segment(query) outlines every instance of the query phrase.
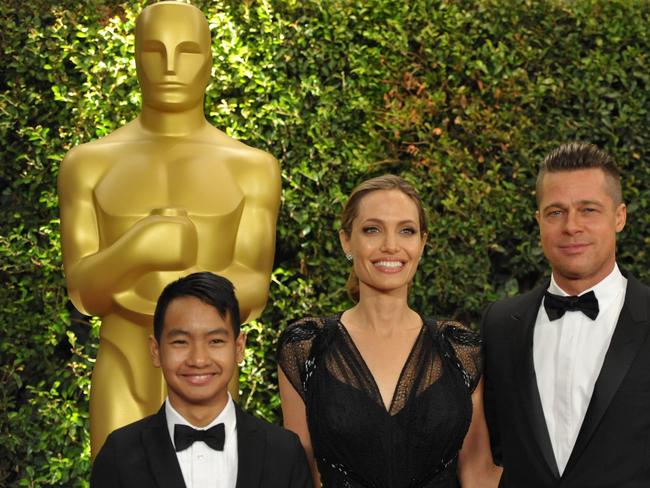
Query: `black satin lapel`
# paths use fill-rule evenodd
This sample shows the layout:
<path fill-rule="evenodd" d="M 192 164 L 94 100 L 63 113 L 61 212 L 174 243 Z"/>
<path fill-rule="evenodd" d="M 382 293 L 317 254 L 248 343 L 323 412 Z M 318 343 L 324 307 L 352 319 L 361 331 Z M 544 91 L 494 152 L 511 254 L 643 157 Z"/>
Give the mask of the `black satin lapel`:
<path fill-rule="evenodd" d="M 166 418 L 163 406 L 152 421 L 151 428 L 147 429 L 142 432 L 142 438 L 148 458 L 150 467 L 157 484 L 158 488 L 185 488 L 185 484 L 180 466 L 170 438 L 166 422 Z"/>
<path fill-rule="evenodd" d="M 238 470 L 236 488 L 255 488 L 261 486 L 262 469 L 264 461 L 266 445 L 265 433 L 255 425 L 255 420 L 236 406 L 237 424 L 238 460 Z"/>
<path fill-rule="evenodd" d="M 649 297 L 644 294 L 642 288 L 631 281 L 628 285 L 625 302 L 607 352 L 599 375 L 596 381 L 590 402 L 573 450 L 567 465 L 567 471 L 575 463 L 584 450 L 599 424 L 610 403 L 646 338 L 650 329 L 650 320 L 648 316 L 647 307 Z"/>
<path fill-rule="evenodd" d="M 545 419 L 534 368 L 533 351 L 533 336 L 535 323 L 538 311 L 541 304 L 542 296 L 548 285 L 547 284 L 536 289 L 531 293 L 530 300 L 526 301 L 518 312 L 512 315 L 513 323 L 513 357 L 518 358 L 515 367 L 518 372 L 519 388 L 522 399 L 522 407 L 528 419 L 534 439 L 546 463 L 556 478 L 560 476 Z"/>

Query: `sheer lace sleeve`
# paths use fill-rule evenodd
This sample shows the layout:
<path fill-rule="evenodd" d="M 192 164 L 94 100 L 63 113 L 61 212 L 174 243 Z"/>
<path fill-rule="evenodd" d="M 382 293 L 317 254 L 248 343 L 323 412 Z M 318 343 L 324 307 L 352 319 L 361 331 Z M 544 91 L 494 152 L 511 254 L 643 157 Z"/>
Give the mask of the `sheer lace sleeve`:
<path fill-rule="evenodd" d="M 459 366 L 464 375 L 466 384 L 472 393 L 479 381 L 483 371 L 482 344 L 479 333 L 473 331 L 460 322 L 449 321 L 440 323 L 441 334 L 453 351 Z"/>
<path fill-rule="evenodd" d="M 305 318 L 292 323 L 281 333 L 278 346 L 278 364 L 298 393 L 305 399 L 305 386 L 311 351 L 314 340 L 323 328 L 323 320 L 319 318 Z"/>

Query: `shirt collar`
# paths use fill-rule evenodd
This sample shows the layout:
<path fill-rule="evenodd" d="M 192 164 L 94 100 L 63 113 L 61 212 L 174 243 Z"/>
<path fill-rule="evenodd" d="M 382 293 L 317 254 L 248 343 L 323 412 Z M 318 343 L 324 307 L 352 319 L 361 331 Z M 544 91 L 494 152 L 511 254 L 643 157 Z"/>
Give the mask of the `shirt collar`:
<path fill-rule="evenodd" d="M 236 412 L 234 403 L 229 391 L 228 394 L 228 399 L 226 404 L 222 411 L 207 426 L 201 427 L 194 426 L 176 411 L 167 397 L 165 401 L 165 411 L 168 430 L 172 444 L 174 446 L 174 428 L 175 424 L 180 424 L 189 426 L 201 430 L 205 430 L 220 423 L 224 423 L 226 438 L 230 435 L 235 435 L 236 429 Z"/>
<path fill-rule="evenodd" d="M 619 293 L 625 290 L 627 284 L 627 280 L 620 271 L 616 263 L 610 274 L 594 286 L 580 293 L 580 296 L 590 291 L 594 291 L 596 297 L 601 305 L 608 303 Z M 563 296 L 569 296 L 569 294 L 559 287 L 556 282 L 552 274 L 550 284 L 547 290 L 551 293 Z"/>

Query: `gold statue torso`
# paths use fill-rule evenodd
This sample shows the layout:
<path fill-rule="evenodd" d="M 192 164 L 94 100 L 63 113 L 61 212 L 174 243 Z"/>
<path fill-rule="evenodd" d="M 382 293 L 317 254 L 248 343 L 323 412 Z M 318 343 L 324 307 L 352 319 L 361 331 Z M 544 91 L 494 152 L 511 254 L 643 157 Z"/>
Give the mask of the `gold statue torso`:
<path fill-rule="evenodd" d="M 94 188 L 93 197 L 97 218 L 100 247 L 109 247 L 137 222 L 155 210 L 170 216 L 181 210 L 195 225 L 200 239 L 197 251 L 197 261 L 206 269 L 222 271 L 227 269 L 233 261 L 237 234 L 246 197 L 233 174 L 247 164 L 242 149 L 218 147 L 208 143 L 188 143 L 162 140 L 118 143 L 119 149 L 111 147 L 108 157 L 115 156 L 115 151 L 125 158 L 105 163 L 106 167 Z M 115 300 L 121 307 L 134 312 L 152 315 L 158 296 L 166 284 L 179 276 L 177 271 L 152 270 L 140 277 L 129 287 L 116 293 Z M 99 150 L 97 165 L 102 165 L 101 150 Z M 114 199 L 119 194 L 130 195 L 124 199 Z M 159 159 L 152 161 L 151 154 L 161 155 Z"/>

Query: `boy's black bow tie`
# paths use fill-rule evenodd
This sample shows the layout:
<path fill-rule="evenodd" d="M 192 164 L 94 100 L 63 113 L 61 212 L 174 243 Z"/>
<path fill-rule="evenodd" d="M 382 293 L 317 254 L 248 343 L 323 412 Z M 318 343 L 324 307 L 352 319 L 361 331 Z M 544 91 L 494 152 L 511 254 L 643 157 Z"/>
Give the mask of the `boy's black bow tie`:
<path fill-rule="evenodd" d="M 179 424 L 175 424 L 174 429 L 174 443 L 176 452 L 184 450 L 191 446 L 196 441 L 204 441 L 211 449 L 222 451 L 224 446 L 225 436 L 225 428 L 223 422 L 205 430 L 198 430 L 186 425 Z"/>
<path fill-rule="evenodd" d="M 547 291 L 544 296 L 544 307 L 550 320 L 553 321 L 562 317 L 566 311 L 582 311 L 588 317 L 594 321 L 598 315 L 599 311 L 598 301 L 593 290 L 580 296 L 561 296 L 552 294 Z"/>

